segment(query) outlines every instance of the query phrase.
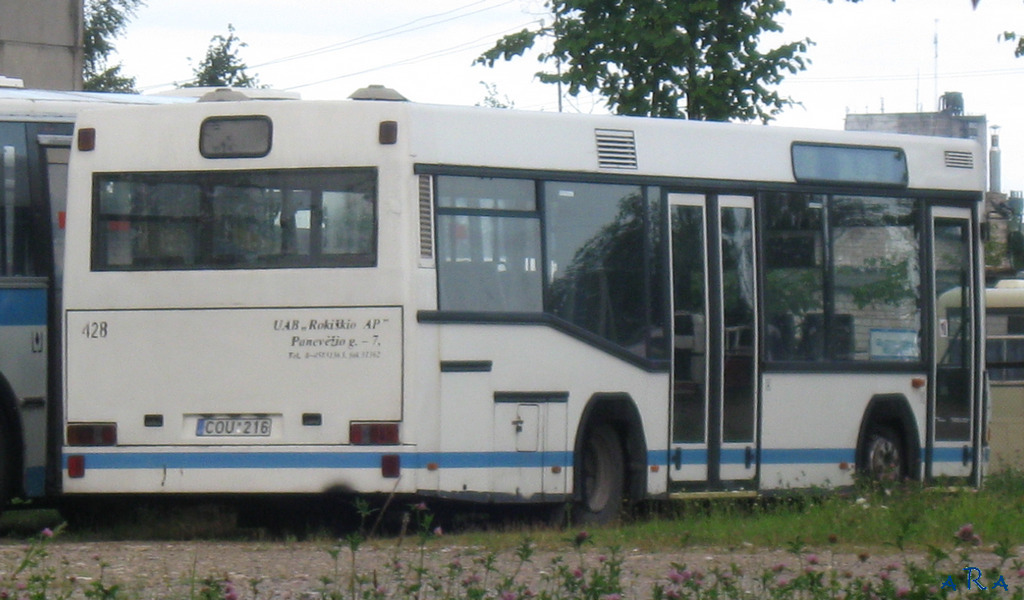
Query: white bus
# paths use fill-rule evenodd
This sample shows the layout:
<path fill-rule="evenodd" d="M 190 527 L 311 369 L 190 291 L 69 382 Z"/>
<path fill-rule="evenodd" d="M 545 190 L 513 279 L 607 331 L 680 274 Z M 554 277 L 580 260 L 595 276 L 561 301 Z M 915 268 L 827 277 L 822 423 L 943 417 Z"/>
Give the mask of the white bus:
<path fill-rule="evenodd" d="M 126 95 L 24 89 L 20 79 L 0 76 L 0 511 L 11 498 L 44 498 L 59 492 L 62 422 L 60 396 L 59 310 L 67 165 L 75 115 L 84 109 L 101 105 L 161 102 L 157 99 Z"/>
<path fill-rule="evenodd" d="M 1001 280 L 992 288 L 986 289 L 986 353 L 990 390 L 991 413 L 990 426 L 990 463 L 992 471 L 1012 469 L 1019 471 L 1024 469 L 1024 437 L 1020 434 L 1024 426 L 1024 279 Z"/>
<path fill-rule="evenodd" d="M 943 476 L 978 483 L 983 469 L 982 313 L 979 222 L 985 164 L 981 147 L 965 140 L 604 116 L 571 115 L 379 101 L 248 101 L 89 112 L 78 121 L 70 178 L 64 314 L 65 408 L 63 491 L 73 497 L 106 494 L 396 493 L 493 502 L 573 503 L 582 519 L 608 520 L 627 502 L 697 491 L 760 491 L 851 484 L 856 473 L 929 480 Z M 961 301 L 954 318 L 938 308 L 938 299 L 953 289 Z"/>

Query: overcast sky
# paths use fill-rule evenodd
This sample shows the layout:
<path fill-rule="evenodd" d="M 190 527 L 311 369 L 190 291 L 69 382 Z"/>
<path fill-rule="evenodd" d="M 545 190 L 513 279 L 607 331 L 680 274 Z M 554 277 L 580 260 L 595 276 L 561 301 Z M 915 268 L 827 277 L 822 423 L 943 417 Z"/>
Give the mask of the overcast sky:
<path fill-rule="evenodd" d="M 215 35 L 226 35 L 229 22 L 245 44 L 240 56 L 264 85 L 295 91 L 310 99 L 345 98 L 356 89 L 369 84 L 385 84 L 417 102 L 474 105 L 487 97 L 486 81 L 519 109 L 557 111 L 556 87 L 538 83 L 532 75 L 544 67 L 532 55 L 491 69 L 473 65 L 472 60 L 502 36 L 529 27 L 545 17 L 542 0 L 302 0 L 148 0 L 116 45 L 126 73 L 135 76 L 142 91 L 156 92 L 188 80 Z M 935 111 L 938 95 L 948 91 L 963 92 L 967 115 L 987 115 L 989 126 L 999 126 L 1003 160 L 1002 191 L 1024 190 L 1024 58 L 1013 57 L 1014 44 L 997 39 L 1006 30 L 1024 31 L 1024 0 L 981 0 L 976 10 L 968 0 L 864 0 L 855 4 L 839 0 L 786 0 L 792 14 L 781 19 L 786 30 L 776 38 L 781 43 L 808 37 L 815 42 L 808 55 L 812 63 L 806 72 L 788 77 L 780 91 L 802 103 L 775 121 L 782 125 L 842 129 L 846 112 L 892 112 Z M 566 111 L 606 112 L 600 101 L 588 95 L 564 102 Z"/>

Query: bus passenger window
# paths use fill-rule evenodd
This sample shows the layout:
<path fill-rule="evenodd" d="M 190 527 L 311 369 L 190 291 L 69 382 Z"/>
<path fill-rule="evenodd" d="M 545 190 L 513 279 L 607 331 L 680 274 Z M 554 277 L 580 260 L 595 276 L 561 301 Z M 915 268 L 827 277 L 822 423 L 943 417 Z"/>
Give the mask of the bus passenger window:
<path fill-rule="evenodd" d="M 824 309 L 822 202 L 817 198 L 799 194 L 774 194 L 766 197 L 765 270 L 764 308 L 766 327 L 765 351 L 769 360 L 823 360 L 821 344 L 814 343 L 816 315 L 823 315 Z"/>
<path fill-rule="evenodd" d="M 536 211 L 533 182 L 526 180 L 466 177 L 439 177 L 437 183 L 438 306 L 440 310 L 479 312 L 538 312 L 542 310 L 540 243 L 540 221 Z"/>
<path fill-rule="evenodd" d="M 844 195 L 774 194 L 766 196 L 765 290 L 766 354 L 770 361 L 913 361 L 921 359 L 920 235 L 918 201 L 900 198 Z"/>
<path fill-rule="evenodd" d="M 35 276 L 44 273 L 44 265 L 41 261 L 42 236 L 37 231 L 38 224 L 34 217 L 31 202 L 25 128 L 24 123 L 0 123 L 0 273 L 4 276 Z"/>
<path fill-rule="evenodd" d="M 225 171 L 111 174 L 98 176 L 94 222 L 93 269 L 103 270 L 262 268 L 289 268 L 339 266 L 374 266 L 376 262 L 376 172 L 371 169 L 307 169 L 303 170 Z"/>
<path fill-rule="evenodd" d="M 566 182 L 544 183 L 546 240 L 549 277 L 548 311 L 570 322 L 640 354 L 646 352 L 647 308 L 644 292 L 647 273 L 644 262 L 646 229 L 645 214 L 648 206 L 640 187 L 635 186 Z"/>

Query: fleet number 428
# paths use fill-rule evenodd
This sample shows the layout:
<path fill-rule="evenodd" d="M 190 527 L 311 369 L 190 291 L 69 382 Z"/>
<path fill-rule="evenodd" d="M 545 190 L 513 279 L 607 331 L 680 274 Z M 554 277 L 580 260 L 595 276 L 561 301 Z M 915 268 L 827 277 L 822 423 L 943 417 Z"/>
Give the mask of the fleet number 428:
<path fill-rule="evenodd" d="M 108 334 L 108 323 L 105 321 L 91 321 L 86 323 L 81 332 L 83 336 L 89 339 L 97 339 L 106 338 Z"/>

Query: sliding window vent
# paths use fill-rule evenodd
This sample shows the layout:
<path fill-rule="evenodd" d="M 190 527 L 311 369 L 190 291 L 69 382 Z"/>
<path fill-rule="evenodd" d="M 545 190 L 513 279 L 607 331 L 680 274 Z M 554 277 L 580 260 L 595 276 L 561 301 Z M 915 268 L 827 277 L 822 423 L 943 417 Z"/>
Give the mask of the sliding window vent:
<path fill-rule="evenodd" d="M 428 260 L 433 259 L 433 242 L 432 219 L 433 193 L 432 178 L 430 175 L 419 175 L 419 232 L 420 254 L 421 258 Z"/>
<path fill-rule="evenodd" d="M 971 152 L 961 151 L 945 151 L 945 166 L 950 168 L 973 169 L 974 167 L 974 157 Z"/>
<path fill-rule="evenodd" d="M 615 169 L 638 169 L 636 145 L 634 131 L 626 130 L 596 129 L 595 133 L 599 168 Z"/>

